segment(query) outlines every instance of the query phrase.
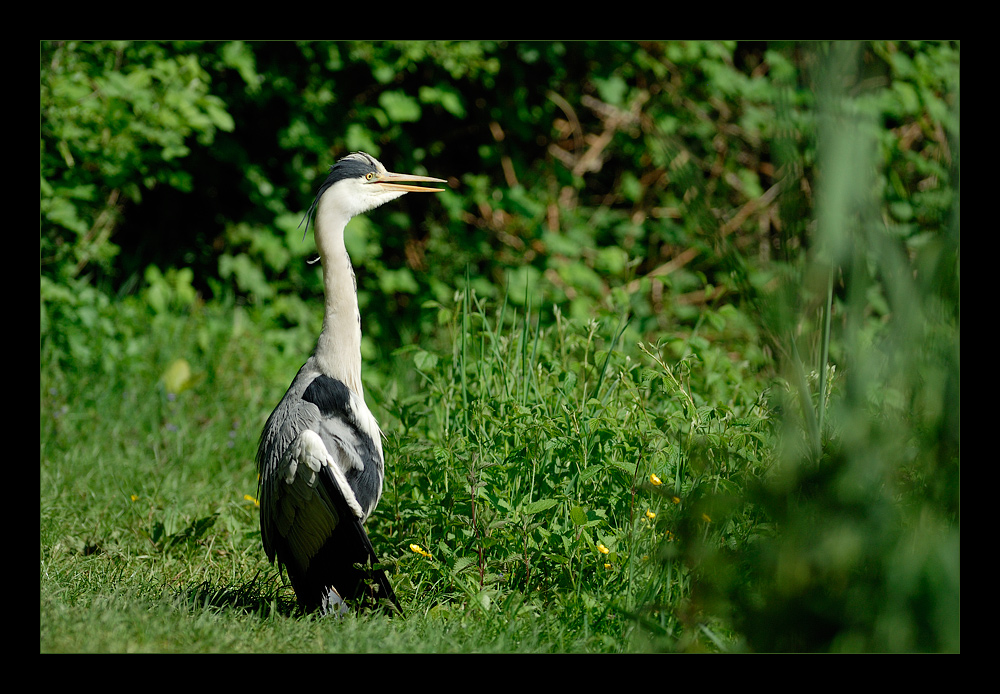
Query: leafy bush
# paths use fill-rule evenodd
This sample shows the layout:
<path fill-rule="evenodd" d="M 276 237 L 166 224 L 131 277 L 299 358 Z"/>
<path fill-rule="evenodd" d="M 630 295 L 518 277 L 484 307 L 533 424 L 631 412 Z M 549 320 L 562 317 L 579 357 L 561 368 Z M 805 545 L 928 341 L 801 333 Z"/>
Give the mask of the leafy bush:
<path fill-rule="evenodd" d="M 43 224 L 41 251 L 43 273 L 61 282 L 91 271 L 109 272 L 119 249 L 111 239 L 121 221 L 121 210 L 127 202 L 140 203 L 144 191 L 165 184 L 185 192 L 191 191 L 192 175 L 180 163 L 190 152 L 188 138 L 194 135 L 201 146 L 211 144 L 217 130 L 234 130 L 233 120 L 221 99 L 210 93 L 210 78 L 194 55 L 160 44 L 119 42 L 43 42 L 41 52 L 41 209 Z"/>

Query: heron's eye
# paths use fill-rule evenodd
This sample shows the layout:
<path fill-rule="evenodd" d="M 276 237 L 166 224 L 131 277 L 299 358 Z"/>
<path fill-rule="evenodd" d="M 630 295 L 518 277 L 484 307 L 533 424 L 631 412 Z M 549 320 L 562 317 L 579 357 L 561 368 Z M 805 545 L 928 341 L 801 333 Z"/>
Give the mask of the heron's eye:
<path fill-rule="evenodd" d="M 374 180 L 375 176 L 376 175 L 372 172 L 368 172 L 365 177 L 367 181 L 370 181 Z"/>

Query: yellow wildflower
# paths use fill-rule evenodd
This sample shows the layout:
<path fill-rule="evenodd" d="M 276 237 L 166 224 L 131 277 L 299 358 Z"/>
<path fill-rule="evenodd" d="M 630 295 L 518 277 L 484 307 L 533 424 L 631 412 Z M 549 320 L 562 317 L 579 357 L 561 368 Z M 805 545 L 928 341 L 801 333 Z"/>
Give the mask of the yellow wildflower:
<path fill-rule="evenodd" d="M 608 554 L 610 551 L 608 548 L 601 543 L 598 543 L 597 548 L 600 553 L 604 554 Z"/>
<path fill-rule="evenodd" d="M 420 545 L 416 544 L 410 544 L 410 548 L 413 552 L 429 558 L 432 556 L 430 553 L 423 549 Z"/>
<path fill-rule="evenodd" d="M 604 567 L 606 570 L 610 570 L 612 568 L 612 564 L 610 563 L 606 563 L 605 562 Z"/>
<path fill-rule="evenodd" d="M 655 519 L 656 515 L 657 514 L 651 511 L 652 510 L 647 510 L 645 513 L 645 517 L 649 520 L 651 521 Z"/>
<path fill-rule="evenodd" d="M 132 502 L 133 502 L 137 501 L 139 497 L 137 495 L 133 494 L 130 496 Z"/>
<path fill-rule="evenodd" d="M 672 502 L 675 504 L 679 504 L 681 500 L 677 496 L 673 496 L 672 498 Z"/>
<path fill-rule="evenodd" d="M 654 486 L 659 486 L 662 484 L 662 480 L 654 473 L 650 473 L 650 483 Z"/>

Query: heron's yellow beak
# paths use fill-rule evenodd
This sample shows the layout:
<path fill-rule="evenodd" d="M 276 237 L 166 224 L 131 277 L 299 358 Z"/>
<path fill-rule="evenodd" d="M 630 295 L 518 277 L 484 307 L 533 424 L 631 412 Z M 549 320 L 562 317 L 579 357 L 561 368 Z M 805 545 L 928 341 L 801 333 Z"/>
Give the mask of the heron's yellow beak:
<path fill-rule="evenodd" d="M 412 185 L 405 185 L 405 183 L 416 182 L 423 182 L 446 183 L 446 180 L 437 178 L 410 174 L 403 174 L 387 172 L 387 173 L 375 176 L 371 182 L 384 189 L 405 191 L 408 192 L 441 192 L 443 189 Z"/>

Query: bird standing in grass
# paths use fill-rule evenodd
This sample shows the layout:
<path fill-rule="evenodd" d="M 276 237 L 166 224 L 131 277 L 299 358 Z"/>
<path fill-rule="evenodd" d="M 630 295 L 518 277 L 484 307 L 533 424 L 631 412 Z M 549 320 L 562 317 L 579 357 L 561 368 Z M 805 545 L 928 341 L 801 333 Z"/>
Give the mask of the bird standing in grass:
<path fill-rule="evenodd" d="M 344 231 L 349 219 L 410 192 L 440 192 L 438 188 L 412 185 L 416 182 L 446 182 L 432 177 L 391 173 L 372 156 L 359 152 L 345 156 L 334 164 L 305 217 L 306 234 L 311 220 L 323 271 L 325 306 L 323 327 L 314 352 L 297 373 L 288 390 L 265 424 L 256 458 L 259 477 L 260 519 L 263 545 L 269 560 L 285 567 L 302 609 L 342 615 L 350 602 L 371 603 L 384 599 L 401 608 L 383 570 L 372 567 L 377 559 L 363 524 L 379 503 L 385 471 L 380 428 L 364 400 L 361 376 L 361 323 L 353 268 L 344 241 Z"/>

